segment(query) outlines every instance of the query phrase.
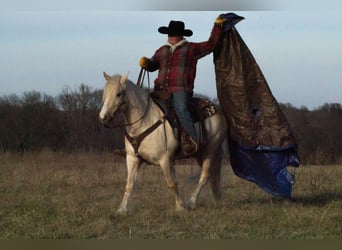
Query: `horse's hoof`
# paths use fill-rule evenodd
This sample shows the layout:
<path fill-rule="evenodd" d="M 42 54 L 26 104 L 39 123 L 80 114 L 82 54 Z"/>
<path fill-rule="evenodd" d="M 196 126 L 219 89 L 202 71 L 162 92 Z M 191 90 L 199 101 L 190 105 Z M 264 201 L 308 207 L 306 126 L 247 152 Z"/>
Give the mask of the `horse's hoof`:
<path fill-rule="evenodd" d="M 196 209 L 197 205 L 196 207 L 196 202 L 190 201 L 188 201 L 186 205 L 187 208 L 192 210 Z"/>
<path fill-rule="evenodd" d="M 176 212 L 179 213 L 185 212 L 188 210 L 183 206 L 177 206 L 176 208 Z"/>
<path fill-rule="evenodd" d="M 127 210 L 123 209 L 122 210 L 121 208 L 117 210 L 116 214 L 119 215 L 127 215 Z"/>

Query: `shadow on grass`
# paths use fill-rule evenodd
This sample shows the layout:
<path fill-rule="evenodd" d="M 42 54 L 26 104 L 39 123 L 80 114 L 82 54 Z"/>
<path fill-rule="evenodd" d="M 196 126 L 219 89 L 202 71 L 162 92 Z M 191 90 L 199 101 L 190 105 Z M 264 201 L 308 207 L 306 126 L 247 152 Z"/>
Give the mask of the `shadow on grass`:
<path fill-rule="evenodd" d="M 326 192 L 321 192 L 316 194 L 306 195 L 297 195 L 291 199 L 285 199 L 277 197 L 271 197 L 272 202 L 275 203 L 280 203 L 289 202 L 295 204 L 301 204 L 304 206 L 322 206 L 330 203 L 334 201 L 342 201 L 342 194 L 341 194 L 337 192 L 328 191 L 324 191 Z M 266 199 L 263 201 L 266 202 Z M 260 200 L 257 202 L 261 202 Z"/>
<path fill-rule="evenodd" d="M 261 205 L 269 203 L 278 204 L 290 203 L 295 204 L 300 204 L 304 206 L 323 206 L 330 203 L 334 201 L 338 202 L 342 201 L 342 193 L 335 192 L 331 191 L 324 191 L 326 192 L 321 192 L 316 194 L 304 195 L 305 194 L 299 195 L 297 195 L 291 199 L 289 199 L 278 197 L 273 196 L 258 198 L 249 197 L 249 198 L 238 201 L 234 203 L 241 204 L 257 204 Z"/>
<path fill-rule="evenodd" d="M 295 202 L 298 203 L 305 205 L 318 205 L 318 206 L 327 204 L 332 202 L 333 201 L 342 201 L 342 194 L 340 193 L 328 191 L 324 192 L 323 192 L 316 194 L 308 195 L 304 195 L 296 196 L 295 198 Z"/>

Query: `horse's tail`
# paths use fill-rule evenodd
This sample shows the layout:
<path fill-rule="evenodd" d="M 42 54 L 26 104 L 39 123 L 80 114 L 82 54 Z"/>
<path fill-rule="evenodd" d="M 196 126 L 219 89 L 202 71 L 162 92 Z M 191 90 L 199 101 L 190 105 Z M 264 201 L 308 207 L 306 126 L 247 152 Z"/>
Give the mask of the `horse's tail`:
<path fill-rule="evenodd" d="M 221 169 L 223 164 L 222 159 L 223 161 L 223 147 L 219 147 L 216 152 L 216 154 L 213 161 L 214 161 L 211 167 L 210 172 L 210 183 L 213 195 L 214 195 L 215 200 L 221 200 L 222 196 L 221 189 Z M 225 139 L 224 144 L 226 141 Z"/>

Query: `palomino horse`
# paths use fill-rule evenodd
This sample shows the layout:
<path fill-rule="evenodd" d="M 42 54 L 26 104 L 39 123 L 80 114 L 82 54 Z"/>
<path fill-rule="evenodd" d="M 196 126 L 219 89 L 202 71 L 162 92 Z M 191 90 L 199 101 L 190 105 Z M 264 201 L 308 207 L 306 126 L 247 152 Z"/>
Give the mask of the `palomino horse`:
<path fill-rule="evenodd" d="M 128 203 L 135 183 L 139 168 L 144 161 L 161 167 L 163 173 L 168 187 L 174 192 L 177 211 L 184 210 L 185 206 L 178 190 L 174 165 L 179 147 L 179 143 L 175 135 L 174 129 L 169 122 L 165 119 L 163 111 L 159 107 L 144 90 L 128 80 L 128 73 L 123 76 L 118 75 L 110 76 L 104 73 L 104 76 L 107 81 L 103 93 L 103 105 L 99 115 L 101 123 L 108 126 L 112 124 L 113 117 L 120 113 L 123 115 L 126 129 L 125 146 L 126 152 L 126 161 L 128 173 L 125 191 L 121 204 L 118 210 L 119 213 L 126 213 L 128 208 Z M 211 186 L 215 199 L 221 198 L 220 182 L 220 178 L 222 154 L 221 146 L 227 134 L 227 125 L 223 114 L 218 108 L 218 112 L 205 120 L 205 127 L 207 134 L 207 139 L 205 145 L 201 145 L 200 151 L 197 156 L 197 160 L 200 164 L 202 169 L 198 183 L 187 204 L 191 208 L 195 208 L 198 197 L 203 187 L 210 178 Z M 145 134 L 144 139 L 137 144 L 133 142 L 143 134 Z M 128 138 L 134 138 L 130 141 Z"/>

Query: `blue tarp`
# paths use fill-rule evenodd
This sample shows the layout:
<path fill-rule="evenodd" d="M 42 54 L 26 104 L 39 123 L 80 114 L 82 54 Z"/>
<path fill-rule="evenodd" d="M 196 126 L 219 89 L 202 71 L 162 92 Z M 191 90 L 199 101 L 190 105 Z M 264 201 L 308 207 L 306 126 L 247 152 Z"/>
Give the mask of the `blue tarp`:
<path fill-rule="evenodd" d="M 287 198 L 291 198 L 292 194 L 292 186 L 295 180 L 293 174 L 289 173 L 286 167 L 289 166 L 299 166 L 299 160 L 294 146 L 287 149 L 279 150 L 260 150 L 240 145 L 232 140 L 229 140 L 229 144 L 230 160 L 234 173 L 238 176 L 244 179 L 257 184 L 261 188 L 265 191 L 275 196 L 279 196 Z"/>

